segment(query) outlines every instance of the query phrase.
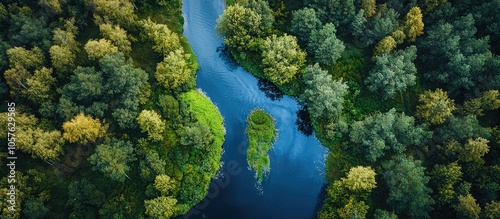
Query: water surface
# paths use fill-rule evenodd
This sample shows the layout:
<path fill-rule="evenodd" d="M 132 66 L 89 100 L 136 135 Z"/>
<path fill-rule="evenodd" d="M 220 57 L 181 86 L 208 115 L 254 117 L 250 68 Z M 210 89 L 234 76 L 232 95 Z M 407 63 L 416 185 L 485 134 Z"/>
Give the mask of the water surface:
<path fill-rule="evenodd" d="M 192 209 L 184 218 L 235 219 L 261 219 L 272 218 L 301 219 L 314 218 L 319 194 L 324 182 L 324 159 L 326 150 L 313 135 L 307 137 L 299 131 L 296 124 L 297 118 L 297 112 L 300 108 L 297 101 L 285 95 L 274 101 L 258 88 L 263 86 L 257 79 L 237 65 L 224 53 L 222 40 L 216 36 L 215 28 L 216 20 L 223 12 L 224 4 L 223 0 L 183 0 L 184 32 L 196 55 L 200 66 L 197 76 L 197 87 L 203 90 L 219 108 L 225 120 L 226 140 L 223 146 L 224 152 L 221 160 L 224 164 L 219 178 L 212 181 L 208 196 L 199 204 Z M 245 132 L 247 115 L 255 108 L 262 108 L 275 118 L 278 131 L 278 138 L 270 152 L 271 170 L 260 187 L 254 177 L 254 173 L 248 170 L 246 159 L 247 138 Z"/>

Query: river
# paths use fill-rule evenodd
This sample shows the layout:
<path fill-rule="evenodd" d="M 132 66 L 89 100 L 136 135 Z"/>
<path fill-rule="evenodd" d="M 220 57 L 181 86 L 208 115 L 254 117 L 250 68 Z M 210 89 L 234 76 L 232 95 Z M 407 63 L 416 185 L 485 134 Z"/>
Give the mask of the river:
<path fill-rule="evenodd" d="M 184 218 L 232 219 L 262 219 L 271 218 L 302 219 L 315 218 L 320 191 L 325 182 L 325 156 L 327 152 L 314 135 L 306 136 L 299 131 L 296 124 L 297 112 L 300 108 L 296 100 L 285 95 L 281 99 L 273 100 L 258 88 L 258 80 L 235 63 L 221 49 L 223 44 L 221 39 L 216 36 L 215 28 L 216 20 L 222 13 L 224 9 L 224 2 L 220 0 L 183 0 L 184 32 L 197 57 L 200 67 L 197 76 L 197 87 L 204 91 L 218 107 L 224 118 L 226 131 L 226 139 L 223 146 L 224 152 L 220 162 L 224 164 L 220 172 L 220 176 L 212 181 L 208 196 L 188 213 Z M 275 118 L 278 131 L 278 137 L 270 153 L 271 170 L 260 187 L 256 183 L 254 173 L 249 170 L 246 160 L 247 137 L 245 133 L 246 119 L 252 109 L 259 107 L 263 109 Z"/>

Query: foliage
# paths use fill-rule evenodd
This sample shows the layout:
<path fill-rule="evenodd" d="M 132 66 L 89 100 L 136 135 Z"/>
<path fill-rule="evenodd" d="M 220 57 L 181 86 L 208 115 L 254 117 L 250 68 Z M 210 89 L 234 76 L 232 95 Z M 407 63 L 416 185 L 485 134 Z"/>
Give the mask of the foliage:
<path fill-rule="evenodd" d="M 417 70 L 413 62 L 416 57 L 416 46 L 411 46 L 403 50 L 397 51 L 391 54 L 385 53 L 381 56 L 376 58 L 376 63 L 374 68 L 370 72 L 368 77 L 365 82 L 368 86 L 368 89 L 373 92 L 378 92 L 384 99 L 391 98 L 398 92 L 403 92 L 408 87 L 415 85 L 416 75 Z"/>
<path fill-rule="evenodd" d="M 430 91 L 426 91 L 419 96 L 419 101 L 421 104 L 417 106 L 417 111 L 416 116 L 431 124 L 435 125 L 444 123 L 448 117 L 452 115 L 452 113 L 455 109 L 454 100 L 449 98 L 446 92 L 438 88 L 434 92 Z"/>
<path fill-rule="evenodd" d="M 447 165 L 441 165 L 439 164 L 435 165 L 431 173 L 431 179 L 430 184 L 434 186 L 432 187 L 437 189 L 436 196 L 435 201 L 436 199 L 437 204 L 444 205 L 448 204 L 452 201 L 455 196 L 455 187 L 457 183 L 461 180 L 462 176 L 462 170 L 461 165 L 460 167 L 456 161 Z"/>
<path fill-rule="evenodd" d="M 426 131 L 425 127 L 414 124 L 414 118 L 406 115 L 397 113 L 395 109 L 392 109 L 386 113 L 382 114 L 381 113 L 370 116 L 361 121 L 356 122 L 352 124 L 350 134 L 350 141 L 361 151 L 363 156 L 369 161 L 373 162 L 384 155 L 389 148 L 393 152 L 400 154 L 404 152 L 408 146 L 421 146 L 430 136 L 430 132 Z"/>
<path fill-rule="evenodd" d="M 62 127 L 64 131 L 63 138 L 69 142 L 73 143 L 77 142 L 84 145 L 90 143 L 95 143 L 98 138 L 103 137 L 106 133 L 106 126 L 101 124 L 101 123 L 98 119 L 94 119 L 89 116 L 85 116 L 82 112 L 72 119 L 64 123 Z"/>
<path fill-rule="evenodd" d="M 398 16 L 399 18 L 399 13 L 392 9 L 386 9 L 380 11 L 371 19 L 366 23 L 366 28 L 363 35 L 361 37 L 361 41 L 364 46 L 368 46 L 374 43 L 379 41 L 386 36 L 394 31 L 399 25 Z"/>
<path fill-rule="evenodd" d="M 479 219 L 479 217 L 481 209 L 474 198 L 471 194 L 466 195 L 468 196 L 464 196 L 460 195 L 458 198 L 458 204 L 454 206 L 456 212 L 458 217 L 460 218 L 469 219 Z"/>
<path fill-rule="evenodd" d="M 484 209 L 484 217 L 488 219 L 492 219 L 500 217 L 500 202 L 498 201 L 493 201 L 490 203 L 486 204 L 485 208 Z"/>
<path fill-rule="evenodd" d="M 163 24 L 159 24 L 154 22 L 149 19 L 143 20 L 141 24 L 144 29 L 145 35 L 148 38 L 153 41 L 154 45 L 152 48 L 155 51 L 162 54 L 164 56 L 177 49 L 180 48 L 180 41 L 179 37 L 176 33 L 171 31 L 167 25 Z"/>
<path fill-rule="evenodd" d="M 374 53 L 374 57 L 376 57 L 382 55 L 382 54 L 391 52 L 392 50 L 396 48 L 397 44 L 396 40 L 391 36 L 388 36 L 384 38 L 375 46 Z"/>
<path fill-rule="evenodd" d="M 304 8 L 294 12 L 293 17 L 291 21 L 291 32 L 296 35 L 300 42 L 306 42 L 309 40 L 310 36 L 313 31 L 318 31 L 321 26 L 321 22 L 317 16 L 316 11 L 312 8 Z"/>
<path fill-rule="evenodd" d="M 149 216 L 152 218 L 157 219 L 170 218 L 175 213 L 177 200 L 174 198 L 165 196 L 161 196 L 151 200 L 145 200 L 144 203 L 146 210 L 145 214 Z"/>
<path fill-rule="evenodd" d="M 103 143 L 98 145 L 95 150 L 94 154 L 91 155 L 88 160 L 93 165 L 93 170 L 97 170 L 103 172 L 107 176 L 114 180 L 122 182 L 126 181 L 125 180 L 126 174 L 130 169 L 129 162 L 136 160 L 133 154 L 134 149 L 129 141 L 114 139 L 116 138 L 107 138 Z"/>
<path fill-rule="evenodd" d="M 387 201 L 390 206 L 398 213 L 403 213 L 411 218 L 427 218 L 429 213 L 432 209 L 431 205 L 435 203 L 430 196 L 431 190 L 426 185 L 430 178 L 424 174 L 425 168 L 421 166 L 421 162 L 413 160 L 411 157 L 407 157 L 403 155 L 395 156 L 392 160 L 383 163 L 384 172 L 382 174 L 386 182 L 389 189 L 389 197 Z"/>
<path fill-rule="evenodd" d="M 367 193 L 370 193 L 372 189 L 376 188 L 376 184 L 375 177 L 376 173 L 371 167 L 367 167 L 359 166 L 357 167 L 352 167 L 347 175 L 347 178 L 342 178 L 342 183 L 343 183 L 345 187 L 354 192 L 359 191 L 367 191 Z"/>
<path fill-rule="evenodd" d="M 415 42 L 417 37 L 418 36 L 423 34 L 424 26 L 424 24 L 422 20 L 423 17 L 421 11 L 419 7 L 414 7 L 407 13 L 404 26 L 405 26 L 406 33 L 405 33 L 408 38 L 409 36 L 409 41 L 411 42 Z"/>
<path fill-rule="evenodd" d="M 265 39 L 262 49 L 262 63 L 264 67 L 264 74 L 273 82 L 282 85 L 290 81 L 293 77 L 297 75 L 305 62 L 306 53 L 301 50 L 297 43 L 297 40 L 294 36 L 286 35 L 280 37 L 273 35 Z"/>
<path fill-rule="evenodd" d="M 247 161 L 250 169 L 255 171 L 255 177 L 260 185 L 261 184 L 265 175 L 270 171 L 270 161 L 269 157 L 268 152 L 271 148 L 276 136 L 276 130 L 273 118 L 268 114 L 264 111 L 260 109 L 254 109 L 250 114 L 247 119 L 247 126 L 246 133 L 248 137 L 249 145 L 247 151 Z"/>
<path fill-rule="evenodd" d="M 343 219 L 363 219 L 365 218 L 368 211 L 369 206 L 367 205 L 362 201 L 358 202 L 351 198 L 347 204 L 342 208 L 338 210 L 339 217 Z"/>
<path fill-rule="evenodd" d="M 184 54 L 183 50 L 179 49 L 171 52 L 165 57 L 163 61 L 158 64 L 155 75 L 158 82 L 163 85 L 166 89 L 176 90 L 180 89 L 186 91 L 194 87 L 195 85 L 195 81 L 193 75 L 193 71 L 188 64 L 189 54 Z"/>
<path fill-rule="evenodd" d="M 118 51 L 118 47 L 114 46 L 109 40 L 105 39 L 100 39 L 98 40 L 90 40 L 85 44 L 84 48 L 87 54 L 89 59 L 93 60 L 102 58 L 106 55 L 108 55 Z"/>
<path fill-rule="evenodd" d="M 340 40 L 335 37 L 336 29 L 334 25 L 330 23 L 328 23 L 318 30 L 312 30 L 307 49 L 311 51 L 315 58 L 320 64 L 325 65 L 334 65 L 341 56 L 345 48 L 344 43 Z"/>
<path fill-rule="evenodd" d="M 147 133 L 149 139 L 155 141 L 159 141 L 163 140 L 163 134 L 165 130 L 166 125 L 164 120 L 155 111 L 151 110 L 142 110 L 138 117 L 137 116 L 137 121 L 142 131 Z"/>
<path fill-rule="evenodd" d="M 256 42 L 254 38 L 257 37 L 262 36 L 261 28 L 262 22 L 262 17 L 255 11 L 250 8 L 246 8 L 238 4 L 236 4 L 227 7 L 224 11 L 223 15 L 217 20 L 217 25 L 216 27 L 218 34 L 224 36 L 224 42 L 228 47 L 237 49 L 239 52 L 246 50 L 256 48 Z"/>
<path fill-rule="evenodd" d="M 344 98 L 348 91 L 348 87 L 346 83 L 341 81 L 333 81 L 331 76 L 325 71 L 320 68 L 318 64 L 307 67 L 305 71 L 304 82 L 306 86 L 301 98 L 304 101 L 308 104 L 308 109 L 312 117 L 316 119 L 325 119 L 334 118 L 341 113 L 343 108 Z"/>

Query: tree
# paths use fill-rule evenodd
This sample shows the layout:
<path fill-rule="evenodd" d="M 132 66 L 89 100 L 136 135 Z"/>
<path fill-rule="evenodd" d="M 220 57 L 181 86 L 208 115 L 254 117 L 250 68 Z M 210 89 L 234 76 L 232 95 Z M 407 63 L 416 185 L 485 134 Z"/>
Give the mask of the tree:
<path fill-rule="evenodd" d="M 148 134 L 148 138 L 154 141 L 159 141 L 163 140 L 163 133 L 165 130 L 166 125 L 164 120 L 162 120 L 161 116 L 156 113 L 155 111 L 151 110 L 143 110 L 139 115 L 137 118 L 137 121 L 142 131 L 147 133 Z"/>
<path fill-rule="evenodd" d="M 158 64 L 155 75 L 158 82 L 168 89 L 174 90 L 174 91 L 179 89 L 184 90 L 189 90 L 195 86 L 195 81 L 193 75 L 193 71 L 190 67 L 187 61 L 191 55 L 185 54 L 182 49 L 177 49 L 166 56 L 163 61 Z"/>
<path fill-rule="evenodd" d="M 346 178 L 341 179 L 344 186 L 353 192 L 365 192 L 369 194 L 370 193 L 372 189 L 376 188 L 376 184 L 375 177 L 376 173 L 371 167 L 367 167 L 359 166 L 357 167 L 352 167 L 349 171 Z"/>
<path fill-rule="evenodd" d="M 224 36 L 224 42 L 228 47 L 236 49 L 240 52 L 257 48 L 257 44 L 254 38 L 263 36 L 262 35 L 261 27 L 262 23 L 262 17 L 256 12 L 250 8 L 246 8 L 238 4 L 236 4 L 227 7 L 224 11 L 223 15 L 217 20 L 217 24 L 216 29 L 218 34 Z"/>
<path fill-rule="evenodd" d="M 53 40 L 55 45 L 58 45 L 63 47 L 67 47 L 72 51 L 74 52 L 79 51 L 78 45 L 80 44 L 76 41 L 76 36 L 78 33 L 78 29 L 75 25 L 75 19 L 73 18 L 71 19 L 65 20 L 63 27 L 64 27 L 64 31 L 60 28 L 55 28 L 53 32 Z"/>
<path fill-rule="evenodd" d="M 403 213 L 412 218 L 428 218 L 428 212 L 433 209 L 431 206 L 434 202 L 430 196 L 431 190 L 426 185 L 430 178 L 424 174 L 425 168 L 421 166 L 421 161 L 414 161 L 410 156 L 409 158 L 404 155 L 398 155 L 391 160 L 383 163 L 382 165 L 384 169 L 383 176 L 389 189 L 389 196 L 387 203 L 398 213 Z"/>
<path fill-rule="evenodd" d="M 209 128 L 202 124 L 198 122 L 194 123 L 192 123 L 185 126 L 184 129 L 180 130 L 180 144 L 186 146 L 193 147 L 199 149 L 206 149 L 210 145 L 214 138 L 212 133 L 211 133 Z"/>
<path fill-rule="evenodd" d="M 398 218 L 397 215 L 392 212 L 384 211 L 386 210 L 376 209 L 374 215 L 374 219 L 396 219 Z"/>
<path fill-rule="evenodd" d="M 59 71 L 63 72 L 67 72 L 73 69 L 76 56 L 71 50 L 69 47 L 65 46 L 54 45 L 52 46 L 51 46 L 49 51 L 51 59 L 52 65 Z"/>
<path fill-rule="evenodd" d="M 98 15 L 107 23 L 114 23 L 118 24 L 122 26 L 131 26 L 137 17 L 134 13 L 134 6 L 130 0 L 93 0 L 89 1 L 95 12 Z"/>
<path fill-rule="evenodd" d="M 370 18 L 376 14 L 376 1 L 374 0 L 362 0 L 361 2 L 361 6 L 365 13 L 366 18 Z"/>
<path fill-rule="evenodd" d="M 362 36 L 366 28 L 367 19 L 366 19 L 364 10 L 362 9 L 359 10 L 359 11 L 353 19 L 353 20 L 350 27 L 352 35 L 356 37 L 358 37 Z"/>
<path fill-rule="evenodd" d="M 414 118 L 406 115 L 403 113 L 396 113 L 396 109 L 392 109 L 389 111 L 382 114 L 381 113 L 370 116 L 361 121 L 358 121 L 352 124 L 350 134 L 350 141 L 359 148 L 365 158 L 370 162 L 374 162 L 379 158 L 384 155 L 386 151 L 390 149 L 399 154 L 405 151 L 406 147 L 411 145 L 418 146 L 422 145 L 431 135 L 423 126 L 418 126 L 414 124 Z"/>
<path fill-rule="evenodd" d="M 84 47 L 84 48 L 87 53 L 89 59 L 91 60 L 100 59 L 107 55 L 114 53 L 118 51 L 118 47 L 114 46 L 111 42 L 106 39 L 101 39 L 99 40 L 89 40 Z"/>
<path fill-rule="evenodd" d="M 176 203 L 177 205 L 177 200 L 174 198 L 170 196 L 161 196 L 151 200 L 145 200 L 144 203 L 146 210 L 145 214 L 151 217 L 151 218 L 158 219 L 170 218 L 177 210 Z"/>
<path fill-rule="evenodd" d="M 467 143 L 464 146 L 459 156 L 460 160 L 467 162 L 480 161 L 483 156 L 489 152 L 488 140 L 480 137 L 479 137 L 475 139 L 468 139 Z"/>
<path fill-rule="evenodd" d="M 93 209 L 102 205 L 105 199 L 105 194 L 96 188 L 97 187 L 84 177 L 83 179 L 69 183 L 68 188 L 68 195 L 67 204 L 73 207 L 72 211 L 70 215 L 74 218 L 85 218 L 91 216 L 97 217 L 97 213 Z"/>
<path fill-rule="evenodd" d="M 38 4 L 58 14 L 62 13 L 61 3 L 65 3 L 65 0 L 39 0 Z"/>
<path fill-rule="evenodd" d="M 153 46 L 153 50 L 165 56 L 171 52 L 181 47 L 180 42 L 179 36 L 174 32 L 169 29 L 167 25 L 163 24 L 158 24 L 154 22 L 149 19 L 142 21 L 142 25 L 146 36 L 153 41 L 154 45 Z"/>
<path fill-rule="evenodd" d="M 359 202 L 351 198 L 347 204 L 342 208 L 341 207 L 338 211 L 339 217 L 342 219 L 363 219 L 365 218 L 369 208 L 369 206 L 367 205 L 362 201 Z"/>
<path fill-rule="evenodd" d="M 90 143 L 95 143 L 97 139 L 104 136 L 106 131 L 106 126 L 101 125 L 100 121 L 89 116 L 85 116 L 82 112 L 72 119 L 64 123 L 62 127 L 64 131 L 63 138 L 69 142 L 73 143 L 77 142 L 84 145 Z"/>
<path fill-rule="evenodd" d="M 284 34 L 286 35 L 280 37 L 273 35 L 265 39 L 262 51 L 262 56 L 263 58 L 262 63 L 264 67 L 264 74 L 273 82 L 281 85 L 288 82 L 298 73 L 305 62 L 306 53 L 302 51 L 297 43 L 297 39 L 295 37 Z"/>
<path fill-rule="evenodd" d="M 490 90 L 482 93 L 481 97 L 476 98 L 465 101 L 462 108 L 462 111 L 466 114 L 470 115 L 483 116 L 485 110 L 494 110 L 500 108 L 500 101 L 499 94 L 498 90 Z"/>
<path fill-rule="evenodd" d="M 328 72 L 321 69 L 317 63 L 313 66 L 308 66 L 305 71 L 304 79 L 303 79 L 306 86 L 301 98 L 304 101 L 308 104 L 308 109 L 312 117 L 318 120 L 323 119 L 333 118 L 341 113 L 343 108 L 344 98 L 348 91 L 348 87 L 346 83 L 341 81 L 333 81 L 331 76 Z"/>
<path fill-rule="evenodd" d="M 112 138 L 107 138 L 104 143 L 98 145 L 95 150 L 94 154 L 91 155 L 88 160 L 93 166 L 92 170 L 97 170 L 103 172 L 107 176 L 116 181 L 124 182 L 125 177 L 129 177 L 125 174 L 130 170 L 129 162 L 136 160 L 133 154 L 134 150 L 131 142 Z"/>
<path fill-rule="evenodd" d="M 291 32 L 296 35 L 300 42 L 307 42 L 312 32 L 321 29 L 321 22 L 318 18 L 314 9 L 307 7 L 294 12 L 291 22 Z"/>
<path fill-rule="evenodd" d="M 391 37 L 395 40 L 396 44 L 402 44 L 406 38 L 406 36 L 404 32 L 399 28 L 395 30 L 391 35 Z"/>
<path fill-rule="evenodd" d="M 318 30 L 312 30 L 308 45 L 308 49 L 314 54 L 316 61 L 323 65 L 334 65 L 339 57 L 340 58 L 345 48 L 344 43 L 335 36 L 336 30 L 335 25 L 328 23 Z"/>
<path fill-rule="evenodd" d="M 474 198 L 471 194 L 466 195 L 468 196 L 464 196 L 460 195 L 458 198 L 458 204 L 454 206 L 455 210 L 457 214 L 458 218 L 471 219 L 479 219 L 479 214 L 480 216 L 481 209 L 479 205 Z"/>
<path fill-rule="evenodd" d="M 251 0 L 244 4 L 244 8 L 249 8 L 256 12 L 256 13 L 260 15 L 261 19 L 261 26 L 260 28 L 263 32 L 263 36 L 264 35 L 272 30 L 272 27 L 275 20 L 274 16 L 273 11 L 270 7 L 268 1 L 262 0 Z"/>
<path fill-rule="evenodd" d="M 487 219 L 491 219 L 500 218 L 500 201 L 493 201 L 490 203 L 486 204 L 485 208 L 484 209 L 484 217 Z"/>
<path fill-rule="evenodd" d="M 44 218 L 47 213 L 49 212 L 49 208 L 45 205 L 42 198 L 32 198 L 25 201 L 22 208 L 22 212 L 24 216 L 23 218 L 34 219 L 39 219 Z"/>
<path fill-rule="evenodd" d="M 159 191 L 162 195 L 167 195 L 173 190 L 176 188 L 176 181 L 167 175 L 163 174 L 161 175 L 157 175 L 154 182 L 154 188 Z"/>
<path fill-rule="evenodd" d="M 378 13 L 371 19 L 367 22 L 365 31 L 363 35 L 361 35 L 361 41 L 363 46 L 368 46 L 374 43 L 379 41 L 383 38 L 391 33 L 396 30 L 399 25 L 399 20 L 398 22 L 399 14 L 395 10 L 391 9 L 384 9 Z"/>
<path fill-rule="evenodd" d="M 445 124 L 441 129 L 442 129 L 438 136 L 439 140 L 444 141 L 444 142 L 454 140 L 464 142 L 465 140 L 480 137 L 487 139 L 491 134 L 483 127 L 479 123 L 479 122 L 475 116 L 467 115 L 469 116 L 459 117 L 451 116 Z"/>
<path fill-rule="evenodd" d="M 22 93 L 26 98 L 34 103 L 38 103 L 40 102 L 47 101 L 53 98 L 53 91 L 56 80 L 52 75 L 52 70 L 44 67 L 39 70 L 35 70 L 35 72 L 33 76 L 27 79 L 26 78 L 26 83 L 27 89 L 22 90 Z"/>
<path fill-rule="evenodd" d="M 398 92 L 403 92 L 406 88 L 415 84 L 416 74 L 417 70 L 413 62 L 416 57 L 416 46 L 410 46 L 404 50 L 400 50 L 390 54 L 386 53 L 376 58 L 375 67 L 370 71 L 369 75 L 365 81 L 370 91 L 380 93 L 383 99 L 392 98 Z"/>
<path fill-rule="evenodd" d="M 165 171 L 166 161 L 160 158 L 157 152 L 155 151 L 148 151 L 150 152 L 146 152 L 145 160 L 141 160 L 140 163 L 141 177 L 146 180 L 154 180 L 156 175 L 165 175 Z"/>
<path fill-rule="evenodd" d="M 389 53 L 390 52 L 394 49 L 396 48 L 397 43 L 393 37 L 391 36 L 387 36 L 381 40 L 375 47 L 374 52 L 374 58 L 379 56 L 385 53 Z"/>
<path fill-rule="evenodd" d="M 431 173 L 431 179 L 430 183 L 434 189 L 436 187 L 436 193 L 437 198 L 435 199 L 439 205 L 447 205 L 452 201 L 455 196 L 455 191 L 454 187 L 461 179 L 462 175 L 461 166 L 460 167 L 456 161 L 447 165 L 436 164 L 433 169 Z"/>
<path fill-rule="evenodd" d="M 103 24 L 99 25 L 100 33 L 101 31 L 102 36 L 111 41 L 113 45 L 115 45 L 118 49 L 118 50 L 127 54 L 132 51 L 131 47 L 131 43 L 128 38 L 126 30 L 122 29 L 119 25 L 115 25 L 107 24 Z"/>
<path fill-rule="evenodd" d="M 31 12 L 20 12 L 16 14 L 11 14 L 10 20 L 9 33 L 9 37 L 11 45 L 18 46 L 27 45 L 37 47 L 42 47 L 45 51 L 50 45 L 50 29 L 47 25 L 47 21 L 42 17 L 38 18 L 34 18 Z"/>
<path fill-rule="evenodd" d="M 17 136 L 17 146 L 20 150 L 25 152 L 31 154 L 33 158 L 37 157 L 43 160 L 58 160 L 58 156 L 60 156 L 64 152 L 62 147 L 64 143 L 64 141 L 59 131 L 44 131 L 39 128 L 28 128 L 22 131 L 18 131 Z"/>
<path fill-rule="evenodd" d="M 449 98 L 446 92 L 438 88 L 434 92 L 430 91 L 426 91 L 419 96 L 420 105 L 417 106 L 417 111 L 416 116 L 433 125 L 438 125 L 444 123 L 448 117 L 452 115 L 453 110 L 455 110 L 454 100 Z"/>
<path fill-rule="evenodd" d="M 405 23 L 406 36 L 408 36 L 410 42 L 415 42 L 417 37 L 423 34 L 424 26 L 424 24 L 422 20 L 423 17 L 421 11 L 419 7 L 414 7 L 407 13 Z"/>
<path fill-rule="evenodd" d="M 427 12 L 431 12 L 432 11 L 437 7 L 440 5 L 441 5 L 447 2 L 447 0 L 424 0 L 425 11 Z"/>

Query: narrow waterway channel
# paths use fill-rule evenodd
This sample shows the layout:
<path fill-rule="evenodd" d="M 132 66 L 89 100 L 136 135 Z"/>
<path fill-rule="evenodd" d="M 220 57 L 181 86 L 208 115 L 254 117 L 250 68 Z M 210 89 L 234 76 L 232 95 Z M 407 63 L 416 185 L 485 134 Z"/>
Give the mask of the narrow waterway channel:
<path fill-rule="evenodd" d="M 287 96 L 277 100 L 271 100 L 263 91 L 259 90 L 258 80 L 229 59 L 222 49 L 223 44 L 221 39 L 216 36 L 215 28 L 216 20 L 222 13 L 224 9 L 224 0 L 183 0 L 184 33 L 195 52 L 200 66 L 197 76 L 197 87 L 203 90 L 219 108 L 225 120 L 226 140 L 223 146 L 224 152 L 221 162 L 224 164 L 218 179 L 213 180 L 207 198 L 191 210 L 184 218 L 235 219 L 258 219 L 273 218 L 300 219 L 315 218 L 319 194 L 324 183 L 324 161 L 326 150 L 314 136 L 306 136 L 298 130 L 296 123 L 299 106 L 297 101 Z M 276 119 L 276 126 L 278 130 L 278 138 L 270 152 L 271 169 L 261 186 L 257 186 L 254 173 L 248 170 L 246 159 L 247 138 L 245 134 L 246 118 L 253 108 L 262 108 Z"/>

